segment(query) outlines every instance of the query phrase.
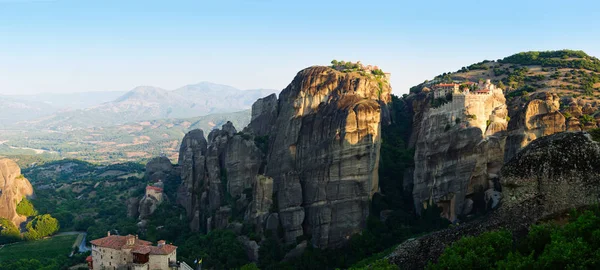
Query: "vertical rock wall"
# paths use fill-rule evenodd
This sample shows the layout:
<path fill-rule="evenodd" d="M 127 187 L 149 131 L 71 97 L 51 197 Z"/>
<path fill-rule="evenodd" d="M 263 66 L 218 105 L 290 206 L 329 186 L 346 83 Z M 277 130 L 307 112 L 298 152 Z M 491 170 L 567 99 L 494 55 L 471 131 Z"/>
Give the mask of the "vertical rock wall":
<path fill-rule="evenodd" d="M 368 215 L 370 198 L 378 189 L 378 171 L 381 121 L 390 121 L 386 104 L 390 102 L 391 88 L 387 79 L 369 74 L 354 72 L 345 73 L 326 67 L 311 67 L 299 72 L 290 85 L 282 91 L 278 99 L 273 95 L 260 99 L 253 105 L 252 120 L 242 133 L 237 133 L 230 123 L 209 134 L 207 143 L 201 131 L 193 131 L 184 138 L 180 153 L 180 164 L 183 183 L 180 188 L 179 201 L 188 211 L 192 228 L 197 231 L 206 223 L 209 228 L 224 226 L 223 217 L 244 210 L 244 221 L 259 225 L 259 230 L 281 228 L 285 243 L 295 243 L 299 236 L 312 238 L 313 245 L 324 248 L 339 246 L 353 234 L 363 230 Z"/>

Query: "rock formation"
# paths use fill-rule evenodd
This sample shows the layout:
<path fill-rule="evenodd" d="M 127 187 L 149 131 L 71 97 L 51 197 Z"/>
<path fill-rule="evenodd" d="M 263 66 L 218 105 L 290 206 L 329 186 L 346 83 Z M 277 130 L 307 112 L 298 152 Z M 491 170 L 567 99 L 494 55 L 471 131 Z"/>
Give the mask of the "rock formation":
<path fill-rule="evenodd" d="M 230 121 L 221 128 L 211 131 L 208 137 L 210 144 L 206 141 L 201 130 L 193 130 L 185 136 L 181 147 L 179 164 L 181 169 L 182 184 L 179 189 L 178 200 L 187 210 L 188 216 L 192 218 L 191 228 L 196 231 L 212 228 L 224 228 L 227 224 L 228 215 L 232 210 L 241 211 L 238 215 L 243 215 L 248 205 L 252 191 L 261 168 L 263 169 L 264 154 L 256 145 L 251 136 L 237 133 Z"/>
<path fill-rule="evenodd" d="M 534 141 L 522 150 L 503 167 L 500 174 L 500 181 L 502 185 L 503 197 L 501 207 L 487 216 L 459 226 L 436 232 L 423 237 L 407 240 L 388 256 L 389 260 L 404 269 L 422 269 L 430 261 L 435 262 L 442 253 L 445 247 L 465 236 L 478 235 L 484 232 L 503 228 L 512 231 L 516 237 L 525 235 L 529 226 L 540 220 L 564 213 L 570 209 L 597 204 L 600 196 L 600 145 L 596 142 L 592 141 L 588 133 L 581 132 L 564 132 L 540 138 Z"/>
<path fill-rule="evenodd" d="M 21 171 L 18 165 L 10 159 L 0 158 L 0 218 L 5 218 L 13 222 L 17 226 L 26 221 L 27 218 L 16 213 L 16 209 L 17 205 L 22 199 L 33 195 L 33 189 L 31 183 L 21 175 Z"/>
<path fill-rule="evenodd" d="M 186 135 L 181 145 L 180 158 L 181 175 L 183 181 L 178 194 L 178 201 L 186 208 L 192 229 L 199 230 L 227 226 L 226 218 L 233 219 L 242 218 L 257 225 L 258 230 L 281 228 L 285 243 L 295 243 L 298 236 L 312 237 L 313 245 L 319 247 L 337 247 L 353 234 L 361 231 L 365 224 L 369 211 L 369 199 L 378 189 L 377 171 L 379 159 L 381 120 L 389 121 L 389 114 L 385 105 L 390 102 L 391 88 L 386 78 L 360 72 L 340 72 L 328 67 L 311 67 L 299 72 L 290 85 L 281 92 L 278 99 L 273 95 L 260 99 L 253 105 L 252 122 L 239 134 L 229 122 L 219 130 L 211 131 L 206 142 L 202 131 L 196 130 Z"/>
<path fill-rule="evenodd" d="M 509 160 L 521 149 L 534 140 L 541 137 L 564 131 L 566 130 L 565 117 L 559 112 L 560 104 L 559 97 L 553 93 L 539 93 L 521 109 L 513 112 L 511 117 L 505 153 L 505 161 Z"/>
<path fill-rule="evenodd" d="M 151 186 L 146 186 L 145 194 L 139 202 L 138 209 L 139 219 L 144 219 L 151 215 L 158 207 L 163 201 L 165 196 L 163 192 L 163 185 L 161 181 Z"/>
<path fill-rule="evenodd" d="M 418 129 L 414 134 L 418 134 L 416 139 L 415 164 L 413 179 L 413 197 L 417 211 L 428 205 L 435 203 L 443 209 L 443 215 L 450 220 L 455 220 L 458 215 L 469 213 L 472 208 L 472 202 L 470 198 L 477 192 L 483 192 L 493 187 L 492 181 L 497 175 L 503 163 L 504 141 L 507 124 L 506 118 L 507 110 L 502 90 L 487 86 L 482 86 L 493 89 L 485 93 L 453 93 L 451 102 L 436 108 L 424 107 L 425 111 L 415 115 L 414 123 Z"/>
<path fill-rule="evenodd" d="M 145 175 L 148 181 L 153 182 L 160 180 L 164 182 L 170 180 L 174 177 L 180 177 L 178 176 L 175 169 L 169 158 L 162 156 L 164 157 L 157 157 L 150 160 L 146 165 L 146 171 Z"/>

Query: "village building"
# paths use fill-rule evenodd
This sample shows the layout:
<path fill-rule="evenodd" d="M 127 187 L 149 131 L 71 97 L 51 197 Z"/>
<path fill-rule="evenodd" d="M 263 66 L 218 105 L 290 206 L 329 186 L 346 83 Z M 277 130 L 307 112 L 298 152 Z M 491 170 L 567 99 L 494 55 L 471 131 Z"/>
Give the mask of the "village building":
<path fill-rule="evenodd" d="M 166 244 L 165 240 L 160 240 L 156 246 L 153 246 L 151 242 L 138 239 L 138 237 L 133 235 L 122 236 L 116 235 L 111 235 L 110 231 L 106 237 L 91 241 L 92 247 L 92 254 L 87 259 L 89 269 L 104 270 L 162 270 L 193 269 L 183 262 L 177 262 L 176 257 L 177 246 Z"/>

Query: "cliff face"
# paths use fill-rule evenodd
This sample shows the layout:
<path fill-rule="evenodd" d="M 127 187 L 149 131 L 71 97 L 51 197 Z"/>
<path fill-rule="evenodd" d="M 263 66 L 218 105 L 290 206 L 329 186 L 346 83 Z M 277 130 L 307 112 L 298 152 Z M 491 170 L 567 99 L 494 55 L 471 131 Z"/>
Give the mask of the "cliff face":
<path fill-rule="evenodd" d="M 206 142 L 201 131 L 190 132 L 183 140 L 180 155 L 180 164 L 183 182 L 179 191 L 178 201 L 187 209 L 193 229 L 198 230 L 205 225 L 210 228 L 227 226 L 227 220 L 240 218 L 257 225 L 259 231 L 282 228 L 285 243 L 295 243 L 298 236 L 310 236 L 314 245 L 320 247 L 333 247 L 339 245 L 364 227 L 368 215 L 370 198 L 378 189 L 377 173 L 379 158 L 381 120 L 389 121 L 386 105 L 390 100 L 391 87 L 385 78 L 354 72 L 345 73 L 326 67 L 311 67 L 299 72 L 290 85 L 282 91 L 278 99 L 273 95 L 258 100 L 253 106 L 252 120 L 242 133 L 237 133 L 233 125 L 224 125 L 221 130 L 212 131 Z"/>
<path fill-rule="evenodd" d="M 379 85 L 377 81 L 357 74 L 346 74 L 324 67 L 313 67 L 301 71 L 287 88 L 279 95 L 278 114 L 270 140 L 270 148 L 266 174 L 274 179 L 274 190 L 278 204 L 279 217 L 283 228 L 286 242 L 293 243 L 298 236 L 311 235 L 314 244 L 321 247 L 336 246 L 362 228 L 368 214 L 370 196 L 378 189 L 377 169 L 379 160 L 381 107 L 379 102 L 389 103 L 391 88 L 387 82 Z"/>
<path fill-rule="evenodd" d="M 576 117 L 572 116 L 567 120 L 564 115 L 576 115 L 585 109 L 588 113 L 595 110 L 595 105 L 575 100 L 561 100 L 556 93 L 541 92 L 532 94 L 528 101 L 518 98 L 514 98 L 507 102 L 502 91 L 498 90 L 486 96 L 478 95 L 473 98 L 457 96 L 449 103 L 436 108 L 430 106 L 432 100 L 431 93 L 422 93 L 413 98 L 413 129 L 409 145 L 415 145 L 415 163 L 414 174 L 409 176 L 414 186 L 413 197 L 417 211 L 429 204 L 436 204 L 443 209 L 443 215 L 453 221 L 460 215 L 469 214 L 472 210 L 474 195 L 480 192 L 484 194 L 484 203 L 488 206 L 490 200 L 496 201 L 495 197 L 500 195 L 499 189 L 494 189 L 500 168 L 526 146 L 538 138 L 566 131 L 579 131 L 596 127 L 595 119 L 583 126 Z"/>
<path fill-rule="evenodd" d="M 509 129 L 505 154 L 505 161 L 509 160 L 521 149 L 534 140 L 541 137 L 564 131 L 566 130 L 565 117 L 559 112 L 560 104 L 559 97 L 553 93 L 539 93 L 522 108 L 513 111 L 509 125 Z"/>
<path fill-rule="evenodd" d="M 29 181 L 21 175 L 21 171 L 18 165 L 12 160 L 0 158 L 0 217 L 5 218 L 13 222 L 18 227 L 22 222 L 26 221 L 26 217 L 18 215 L 16 212 L 16 206 L 24 197 L 33 195 L 33 188 Z"/>
<path fill-rule="evenodd" d="M 181 168 L 182 183 L 179 189 L 177 200 L 186 208 L 188 215 L 192 220 L 191 227 L 193 231 L 207 230 L 226 227 L 232 210 L 241 211 L 235 215 L 242 215 L 252 198 L 248 197 L 252 192 L 253 184 L 263 164 L 263 154 L 257 146 L 251 136 L 244 136 L 238 133 L 229 121 L 220 129 L 213 130 L 208 136 L 209 142 L 207 142 L 201 130 L 193 130 L 185 136 L 181 147 L 179 164 Z"/>
<path fill-rule="evenodd" d="M 500 173 L 500 181 L 504 195 L 500 207 L 485 218 L 481 218 L 464 224 L 404 242 L 393 252 L 388 256 L 389 260 L 404 269 L 422 269 L 430 261 L 435 262 L 442 253 L 444 248 L 463 237 L 477 235 L 487 231 L 506 229 L 512 231 L 516 237 L 525 235 L 530 225 L 542 220 L 575 208 L 597 204 L 600 193 L 600 145 L 590 139 L 589 134 L 582 132 L 566 132 L 548 136 L 535 140 L 504 165 Z"/>
<path fill-rule="evenodd" d="M 504 96 L 501 89 L 496 89 L 487 94 L 455 94 L 452 101 L 437 108 L 425 107 L 421 105 L 418 109 L 426 109 L 415 114 L 414 124 L 418 130 L 413 134 L 418 134 L 415 146 L 415 166 L 413 180 L 413 197 L 417 211 L 434 203 L 443 208 L 443 215 L 453 221 L 459 214 L 468 214 L 471 210 L 473 203 L 471 198 L 475 192 L 483 192 L 489 190 L 493 187 L 492 180 L 497 177 L 498 172 L 502 165 L 507 113 Z"/>

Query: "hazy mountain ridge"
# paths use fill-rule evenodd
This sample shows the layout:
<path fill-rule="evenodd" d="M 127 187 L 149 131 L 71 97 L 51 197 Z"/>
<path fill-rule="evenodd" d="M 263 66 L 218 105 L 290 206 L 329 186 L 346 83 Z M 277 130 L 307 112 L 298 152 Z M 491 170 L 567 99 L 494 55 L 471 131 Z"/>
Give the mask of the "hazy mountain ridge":
<path fill-rule="evenodd" d="M 242 90 L 229 86 L 206 82 L 202 82 L 197 84 L 187 85 L 172 91 L 152 86 L 139 86 L 124 94 L 112 101 L 103 103 L 89 108 L 55 113 L 50 116 L 19 123 L 23 126 L 28 126 L 40 129 L 67 130 L 124 124 L 130 122 L 172 118 L 187 118 L 219 113 L 235 112 L 248 109 L 256 99 L 263 97 L 277 91 L 268 89 Z"/>

